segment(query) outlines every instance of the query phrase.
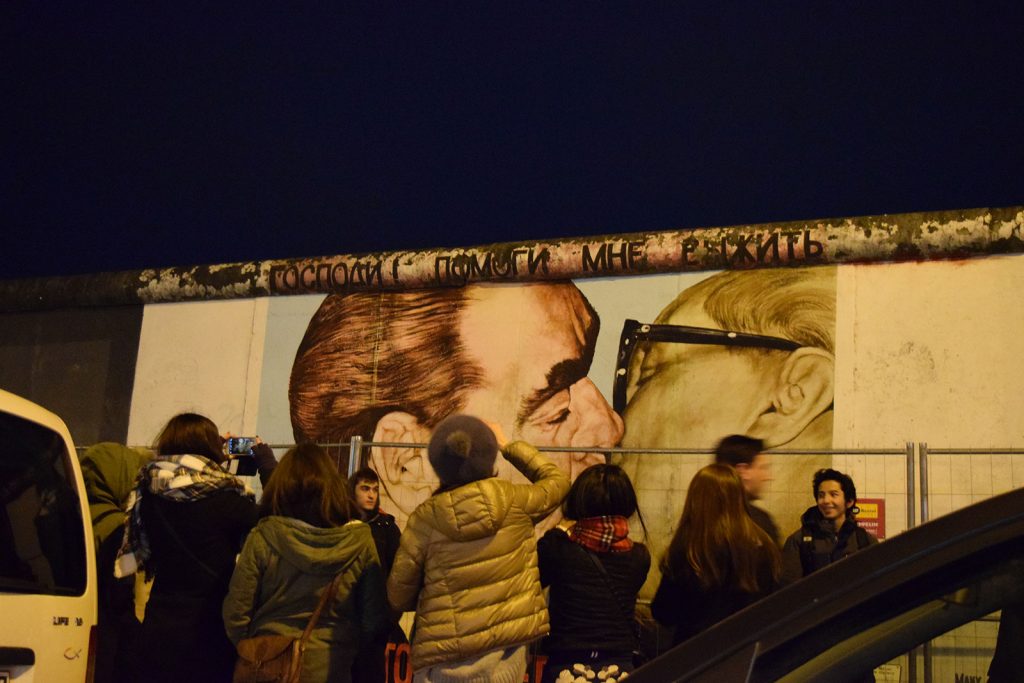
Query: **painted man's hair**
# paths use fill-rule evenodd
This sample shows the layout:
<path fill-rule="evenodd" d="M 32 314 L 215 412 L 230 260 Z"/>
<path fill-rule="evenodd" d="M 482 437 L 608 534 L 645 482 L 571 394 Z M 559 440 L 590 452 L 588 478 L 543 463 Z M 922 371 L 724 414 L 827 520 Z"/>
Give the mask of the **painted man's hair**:
<path fill-rule="evenodd" d="M 466 356 L 458 329 L 466 300 L 464 288 L 408 292 L 361 293 L 327 296 L 311 320 L 293 363 L 289 389 L 290 412 L 296 442 L 313 441 L 322 443 L 347 441 L 354 435 L 371 438 L 378 420 L 390 411 L 404 411 L 414 416 L 429 429 L 462 406 L 467 392 L 481 384 L 481 372 Z"/>
<path fill-rule="evenodd" d="M 723 329 L 748 333 L 782 337 L 806 346 L 819 348 L 834 353 L 836 294 L 836 269 L 832 267 L 812 267 L 795 269 L 785 268 L 722 272 L 685 289 L 672 305 L 663 310 L 658 322 L 666 321 L 681 303 L 696 298 L 704 298 L 703 310 Z M 765 352 L 761 350 L 738 349 L 742 352 Z"/>

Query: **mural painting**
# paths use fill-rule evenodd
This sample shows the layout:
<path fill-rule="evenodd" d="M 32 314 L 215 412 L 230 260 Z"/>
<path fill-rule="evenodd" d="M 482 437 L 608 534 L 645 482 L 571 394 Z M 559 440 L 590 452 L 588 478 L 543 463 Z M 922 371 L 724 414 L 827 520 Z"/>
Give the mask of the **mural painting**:
<path fill-rule="evenodd" d="M 770 448 L 831 449 L 834 383 L 835 267 L 717 273 L 682 290 L 657 316 L 655 333 L 643 332 L 643 324 L 615 317 L 612 328 L 603 330 L 595 305 L 573 284 L 478 285 L 405 293 L 359 293 L 327 296 L 311 319 L 297 351 L 290 378 L 289 400 L 294 439 L 342 444 L 357 434 L 366 440 L 391 444 L 370 449 L 369 462 L 382 476 L 381 505 L 403 525 L 408 515 L 439 486 L 423 450 L 411 445 L 426 443 L 433 426 L 453 412 L 469 412 L 501 423 L 505 433 L 541 446 L 579 447 L 581 451 L 551 455 L 571 477 L 606 457 L 586 447 L 711 449 L 723 435 L 742 432 L 761 438 Z M 668 538 L 682 508 L 683 494 L 693 473 L 707 462 L 707 456 L 629 454 L 615 457 L 634 480 L 656 552 L 661 538 Z M 803 492 L 808 473 L 830 464 L 826 456 L 806 455 L 776 459 L 769 503 L 783 528 L 795 527 L 803 508 Z M 613 338 L 624 323 L 612 393 L 622 420 L 589 376 L 599 333 Z M 502 461 L 498 474 L 515 480 L 521 476 Z M 540 534 L 559 520 L 557 512 L 537 529 Z"/>
<path fill-rule="evenodd" d="M 290 380 L 289 399 L 295 439 L 334 443 L 359 435 L 368 440 L 394 444 L 371 449 L 370 463 L 382 477 L 382 506 L 397 517 L 400 524 L 439 485 L 423 450 L 406 444 L 425 444 L 434 425 L 452 413 L 464 411 L 499 423 L 510 439 L 522 439 L 539 446 L 580 447 L 611 447 L 622 437 L 622 422 L 587 376 L 601 323 L 590 304 L 573 283 L 476 286 L 411 293 L 374 293 L 328 296 L 313 317 L 296 354 Z M 603 459 L 603 455 L 583 451 L 551 454 L 554 460 L 574 478 L 579 471 Z M 522 477 L 501 459 L 498 474 L 509 478 Z M 541 527 L 555 524 L 556 514 Z"/>

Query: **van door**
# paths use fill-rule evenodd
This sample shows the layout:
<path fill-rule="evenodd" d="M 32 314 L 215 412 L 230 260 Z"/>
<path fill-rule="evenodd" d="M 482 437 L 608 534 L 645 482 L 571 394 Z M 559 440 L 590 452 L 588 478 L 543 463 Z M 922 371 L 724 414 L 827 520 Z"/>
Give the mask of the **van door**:
<path fill-rule="evenodd" d="M 91 527 L 83 481 L 74 447 L 66 426 L 55 414 L 7 392 L 0 391 L 0 682 L 36 683 L 52 681 L 91 681 L 91 649 L 97 618 L 95 562 Z"/>

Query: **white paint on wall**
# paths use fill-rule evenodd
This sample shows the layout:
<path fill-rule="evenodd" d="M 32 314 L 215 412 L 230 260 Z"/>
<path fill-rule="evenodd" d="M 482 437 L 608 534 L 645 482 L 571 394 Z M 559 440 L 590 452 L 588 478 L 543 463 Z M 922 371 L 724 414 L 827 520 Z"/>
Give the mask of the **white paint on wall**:
<path fill-rule="evenodd" d="M 835 447 L 900 447 L 907 441 L 926 442 L 933 447 L 1024 447 L 1024 297 L 1024 256 L 1009 256 L 963 261 L 844 266 L 839 268 L 838 291 Z"/>
<path fill-rule="evenodd" d="M 182 412 L 197 412 L 213 420 L 221 431 L 248 435 L 257 433 L 261 370 L 263 365 L 268 299 L 253 299 L 148 305 L 144 310 L 128 431 L 128 444 L 149 446 L 170 417 Z"/>
<path fill-rule="evenodd" d="M 310 295 L 272 298 L 269 303 L 267 332 L 264 344 L 265 351 L 261 382 L 262 386 L 259 396 L 259 433 L 264 440 L 273 444 L 290 444 L 294 439 L 290 417 L 288 390 L 291 370 L 299 346 L 311 319 L 325 298 L 325 295 Z"/>

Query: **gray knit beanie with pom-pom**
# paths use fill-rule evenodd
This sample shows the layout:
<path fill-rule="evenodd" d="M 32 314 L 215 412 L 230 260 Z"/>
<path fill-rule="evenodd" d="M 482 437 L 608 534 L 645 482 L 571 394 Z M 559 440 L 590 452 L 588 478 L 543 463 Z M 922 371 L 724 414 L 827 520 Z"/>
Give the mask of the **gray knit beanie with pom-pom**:
<path fill-rule="evenodd" d="M 494 464 L 498 450 L 497 440 L 492 430 L 481 419 L 467 415 L 452 415 L 441 422 L 432 433 L 428 446 L 428 458 L 444 488 L 458 486 L 489 477 L 494 476 Z"/>

